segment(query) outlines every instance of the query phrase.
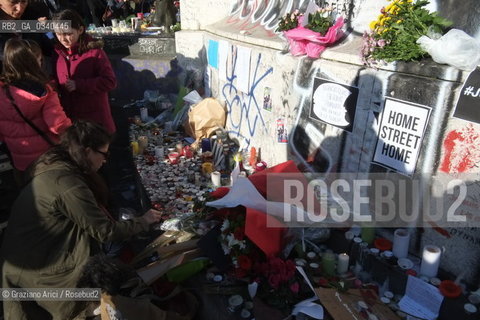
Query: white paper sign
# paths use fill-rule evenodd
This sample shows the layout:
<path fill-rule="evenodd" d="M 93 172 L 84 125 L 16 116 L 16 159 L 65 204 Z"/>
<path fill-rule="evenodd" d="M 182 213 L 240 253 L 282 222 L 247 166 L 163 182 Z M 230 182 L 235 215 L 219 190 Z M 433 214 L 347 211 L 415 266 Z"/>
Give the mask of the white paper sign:
<path fill-rule="evenodd" d="M 237 49 L 237 59 L 235 67 L 235 71 L 237 76 L 237 88 L 244 93 L 249 94 L 249 87 L 250 65 L 251 49 L 249 48 L 238 46 Z"/>
<path fill-rule="evenodd" d="M 328 123 L 339 126 L 346 126 L 350 123 L 344 118 L 347 111 L 343 104 L 351 94 L 350 90 L 340 85 L 333 83 L 323 83 L 315 90 L 313 98 L 314 103 L 313 108 L 314 114 L 320 119 Z"/>
<path fill-rule="evenodd" d="M 228 80 L 227 79 L 226 75 L 227 71 L 227 64 L 229 49 L 230 46 L 228 42 L 223 40 L 219 40 L 218 57 L 218 68 L 219 80 L 224 81 Z"/>
<path fill-rule="evenodd" d="M 382 112 L 378 136 L 373 162 L 378 164 L 395 170 L 399 172 L 410 176 L 414 173 L 418 156 L 422 145 L 422 141 L 425 130 L 430 114 L 431 108 L 423 105 L 419 105 L 403 101 L 386 98 L 383 112 Z"/>
<path fill-rule="evenodd" d="M 412 315 L 423 319 L 434 320 L 438 315 L 443 299 L 443 297 L 439 291 L 438 288 L 431 285 L 416 277 L 410 276 L 408 278 L 405 296 L 399 302 L 400 309 L 405 312 Z"/>

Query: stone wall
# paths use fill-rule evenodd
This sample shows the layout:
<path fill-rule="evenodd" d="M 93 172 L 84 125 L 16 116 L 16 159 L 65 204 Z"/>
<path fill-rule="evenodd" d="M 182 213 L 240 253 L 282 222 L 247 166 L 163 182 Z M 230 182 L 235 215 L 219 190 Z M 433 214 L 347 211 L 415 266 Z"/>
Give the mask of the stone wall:
<path fill-rule="evenodd" d="M 380 118 L 387 97 L 417 106 L 424 106 L 430 111 L 414 173 L 406 178 L 422 180 L 419 193 L 406 198 L 409 210 L 436 211 L 420 207 L 421 199 L 432 191 L 431 175 L 440 173 L 471 173 L 464 181 L 477 181 L 477 164 L 480 159 L 479 125 L 452 117 L 463 84 L 468 74 L 452 67 L 437 64 L 427 59 L 414 63 L 394 63 L 375 69 L 363 67 L 360 59 L 361 35 L 387 1 L 369 0 L 336 0 L 348 19 L 348 36 L 340 43 L 324 52 L 321 59 L 315 60 L 303 57 L 294 57 L 285 51 L 285 41 L 274 31 L 278 17 L 295 8 L 305 8 L 308 2 L 299 0 L 281 1 L 215 1 L 215 5 L 221 3 L 217 12 L 210 14 L 211 7 L 200 1 L 182 1 L 182 31 L 176 33 L 176 45 L 179 62 L 187 69 L 197 69 L 205 75 L 205 82 L 212 95 L 224 103 L 228 113 L 227 126 L 230 136 L 238 139 L 242 148 L 256 147 L 261 149 L 262 157 L 270 166 L 292 158 L 304 166 L 313 166 L 313 170 L 327 172 L 356 172 L 369 174 L 395 171 L 372 163 L 379 132 Z M 444 248 L 442 268 L 455 275 L 462 274 L 469 283 L 476 283 L 479 278 L 480 250 L 477 244 L 480 237 L 479 229 L 447 228 L 433 224 L 427 225 L 425 229 L 415 229 L 411 249 L 412 253 L 419 253 L 424 244 L 435 243 Z M 349 131 L 312 118 L 312 98 L 320 80 L 335 83 L 358 93 Z M 462 6 L 455 7 L 452 1 L 436 0 L 430 4 L 431 10 L 438 10 L 441 15 L 454 21 L 457 27 L 480 39 L 479 17 L 474 0 L 462 2 Z M 222 41 L 227 43 L 229 53 L 224 74 L 208 63 L 208 46 Z M 237 80 L 243 76 L 242 64 L 236 59 L 238 50 L 250 50 L 249 84 Z M 477 189 L 470 190 L 471 201 L 460 206 L 467 212 L 478 212 Z M 288 144 L 278 140 L 279 124 L 283 124 L 288 134 Z M 271 96 L 271 111 L 264 108 L 266 92 Z M 433 198 L 445 199 L 447 190 L 441 190 Z M 472 159 L 467 166 L 461 163 L 466 156 Z M 230 10 L 224 10 L 229 4 Z"/>

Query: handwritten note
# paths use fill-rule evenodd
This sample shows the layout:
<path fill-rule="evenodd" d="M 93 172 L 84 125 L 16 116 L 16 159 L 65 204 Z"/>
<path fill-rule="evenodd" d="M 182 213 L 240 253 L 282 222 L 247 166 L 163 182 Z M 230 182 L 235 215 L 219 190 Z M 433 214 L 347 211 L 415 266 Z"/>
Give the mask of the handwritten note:
<path fill-rule="evenodd" d="M 437 288 L 416 277 L 410 276 L 409 275 L 407 283 L 406 293 L 399 303 L 401 310 L 417 317 L 430 320 L 435 319 L 438 315 L 443 299 L 443 297 Z"/>

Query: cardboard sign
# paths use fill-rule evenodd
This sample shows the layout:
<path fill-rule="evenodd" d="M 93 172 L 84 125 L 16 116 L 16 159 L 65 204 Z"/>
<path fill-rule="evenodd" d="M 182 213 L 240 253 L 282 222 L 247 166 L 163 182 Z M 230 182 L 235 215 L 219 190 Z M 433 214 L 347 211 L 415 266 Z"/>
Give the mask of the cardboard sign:
<path fill-rule="evenodd" d="M 317 288 L 316 292 L 321 304 L 322 304 L 334 320 L 341 320 L 348 319 L 359 320 L 368 319 L 368 314 L 374 314 L 378 319 L 385 320 L 399 320 L 399 317 L 386 305 L 381 302 L 372 291 L 363 294 L 359 289 L 351 289 L 344 293 L 340 293 L 335 289 Z M 359 310 L 359 301 L 361 301 L 368 306 L 368 310 L 361 312 Z"/>
<path fill-rule="evenodd" d="M 355 115 L 358 93 L 358 88 L 318 78 L 315 78 L 314 83 L 314 89 L 312 97 L 312 102 L 310 112 L 310 117 L 317 120 L 327 123 L 352 133 Z"/>
<path fill-rule="evenodd" d="M 414 173 L 426 126 L 428 122 L 431 110 L 429 107 L 408 102 L 396 100 L 387 97 L 385 101 L 384 108 L 381 117 L 374 157 L 372 162 L 391 169 L 395 170 L 400 173 L 410 176 Z"/>
<path fill-rule="evenodd" d="M 476 123 L 480 123 L 480 68 L 478 67 L 473 71 L 471 72 L 466 81 L 463 87 L 458 100 L 455 111 L 453 117 L 459 118 Z"/>

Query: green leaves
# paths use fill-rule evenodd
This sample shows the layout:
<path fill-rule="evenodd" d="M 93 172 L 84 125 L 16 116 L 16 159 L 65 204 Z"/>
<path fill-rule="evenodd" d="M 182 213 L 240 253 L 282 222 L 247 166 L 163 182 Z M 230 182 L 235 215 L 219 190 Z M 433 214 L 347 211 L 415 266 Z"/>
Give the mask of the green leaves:
<path fill-rule="evenodd" d="M 309 22 L 306 26 L 306 28 L 324 35 L 333 24 L 333 20 L 330 16 L 326 17 L 325 18 L 321 12 L 316 12 L 312 14 L 309 14 L 308 20 Z"/>
<path fill-rule="evenodd" d="M 429 2 L 425 0 L 421 0 L 414 2 L 411 0 L 393 0 L 388 6 L 382 9 L 382 13 L 377 20 L 371 23 L 372 33 L 366 33 L 362 50 L 364 61 L 367 65 L 372 65 L 372 60 L 381 60 L 389 62 L 402 60 L 407 61 L 417 60 L 427 55 L 416 42 L 421 36 L 433 33 L 442 34 L 444 30 L 452 24 L 449 20 L 439 17 L 436 12 L 432 13 L 424 8 Z M 386 45 L 378 45 L 381 42 Z"/>

